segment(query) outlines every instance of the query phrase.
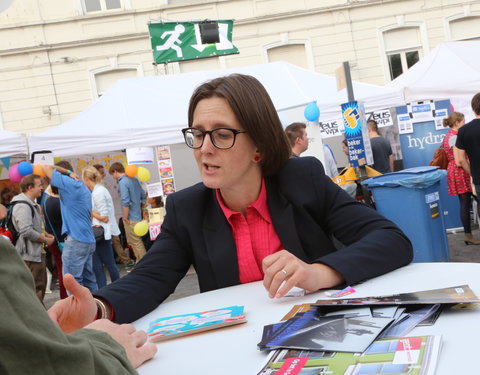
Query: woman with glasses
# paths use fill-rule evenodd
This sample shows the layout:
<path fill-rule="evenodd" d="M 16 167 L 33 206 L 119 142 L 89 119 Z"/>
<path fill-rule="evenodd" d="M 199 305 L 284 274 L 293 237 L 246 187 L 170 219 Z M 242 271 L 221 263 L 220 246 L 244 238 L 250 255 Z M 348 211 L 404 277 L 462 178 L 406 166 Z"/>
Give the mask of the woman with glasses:
<path fill-rule="evenodd" d="M 99 316 L 111 318 L 118 322 L 131 322 L 151 311 L 172 293 L 191 265 L 195 267 L 202 292 L 262 279 L 269 298 L 281 298 L 294 286 L 312 291 L 361 281 L 387 272 L 409 263 L 412 258 L 411 243 L 396 226 L 373 210 L 353 200 L 326 176 L 321 163 L 316 158 L 290 158 L 290 147 L 273 104 L 265 89 L 258 80 L 250 76 L 235 74 L 206 82 L 198 87 L 191 97 L 188 114 L 188 128 L 183 129 L 186 144 L 192 148 L 203 182 L 170 195 L 166 202 L 166 215 L 161 232 L 151 249 L 130 274 L 96 293 Z M 334 244 L 333 236 L 343 244 L 341 250 Z"/>

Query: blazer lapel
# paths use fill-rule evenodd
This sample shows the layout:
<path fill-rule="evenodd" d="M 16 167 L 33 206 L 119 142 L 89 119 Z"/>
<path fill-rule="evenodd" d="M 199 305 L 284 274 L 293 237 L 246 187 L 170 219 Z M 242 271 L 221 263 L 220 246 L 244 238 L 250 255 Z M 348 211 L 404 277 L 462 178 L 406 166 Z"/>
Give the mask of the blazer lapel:
<path fill-rule="evenodd" d="M 284 248 L 296 256 L 301 259 L 305 259 L 305 253 L 303 250 L 297 231 L 292 205 L 287 201 L 285 197 L 280 194 L 276 181 L 272 178 L 266 178 L 267 200 L 271 218 L 276 232 Z"/>
<path fill-rule="evenodd" d="M 231 229 L 215 197 L 215 191 L 212 191 L 211 200 L 211 204 L 208 204 L 203 224 L 204 235 L 207 253 L 213 270 L 215 279 L 219 287 L 225 287 L 239 284 L 239 274 L 235 243 L 233 237 Z"/>

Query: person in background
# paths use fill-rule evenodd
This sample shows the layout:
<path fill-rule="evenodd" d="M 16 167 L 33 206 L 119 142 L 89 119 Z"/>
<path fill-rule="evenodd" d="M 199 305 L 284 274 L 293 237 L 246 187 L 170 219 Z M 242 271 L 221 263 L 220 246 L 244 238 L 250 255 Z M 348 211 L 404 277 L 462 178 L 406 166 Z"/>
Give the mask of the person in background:
<path fill-rule="evenodd" d="M 285 132 L 289 141 L 291 149 L 291 157 L 298 157 L 304 152 L 308 149 L 309 144 L 308 135 L 306 129 L 306 124 L 299 122 L 294 122 L 289 125 L 285 128 Z"/>
<path fill-rule="evenodd" d="M 50 181 L 48 177 L 44 176 L 45 177 L 41 177 L 42 185 L 42 192 L 41 196 L 37 199 L 37 202 L 40 206 L 43 211 L 43 209 L 44 203 L 48 196 L 49 196 L 50 192 L 49 185 L 50 187 Z"/>
<path fill-rule="evenodd" d="M 6 207 L 8 208 L 13 197 L 16 195 L 14 191 L 8 187 L 6 187 L 2 189 L 0 193 L 0 204 L 2 204 Z"/>
<path fill-rule="evenodd" d="M 377 122 L 374 120 L 368 120 L 368 134 L 370 139 L 373 156 L 373 161 L 374 163 L 372 167 L 377 171 L 383 174 L 386 173 L 394 171 L 394 158 L 391 147 L 390 143 L 384 138 L 379 134 Z"/>
<path fill-rule="evenodd" d="M 471 105 L 475 118 L 467 124 L 459 129 L 456 142 L 457 153 L 455 155 L 455 161 L 458 166 L 463 168 L 468 174 L 472 176 L 473 182 L 477 196 L 480 194 L 480 92 L 472 96 Z"/>
<path fill-rule="evenodd" d="M 470 212 L 472 208 L 472 189 L 469 174 L 455 164 L 455 155 L 458 151 L 455 145 L 459 129 L 465 124 L 465 119 L 463 114 L 458 112 L 452 112 L 447 118 L 443 120 L 443 126 L 451 128 L 444 138 L 442 144 L 448 158 L 447 175 L 448 194 L 452 196 L 457 195 L 459 199 L 460 207 L 460 217 L 464 230 L 465 237 L 464 240 L 465 244 L 479 245 L 480 241 L 476 240 L 473 236 L 471 228 Z"/>
<path fill-rule="evenodd" d="M 58 188 L 51 186 L 50 190 L 50 194 L 46 199 L 43 206 L 45 228 L 48 233 L 54 236 L 55 240 L 48 248 L 48 249 L 54 260 L 59 288 L 60 298 L 63 299 L 67 297 L 67 293 L 63 283 L 63 274 L 62 253 L 64 245 L 65 237 L 62 233 L 62 220 L 60 199 L 58 193 Z"/>
<path fill-rule="evenodd" d="M 126 269 L 128 269 L 134 266 L 134 262 L 130 257 L 122 243 L 121 238 L 120 240 L 120 235 L 112 235 L 111 239 L 113 248 L 115 252 L 119 262 L 123 264 Z M 104 166 L 100 164 L 96 164 L 92 166 L 98 170 L 102 178 L 102 180 L 105 179 L 106 175 Z"/>
<path fill-rule="evenodd" d="M 52 284 L 55 286 L 57 280 L 57 276 L 55 260 L 53 254 L 49 249 L 51 245 L 55 246 L 55 240 L 50 246 L 46 247 L 47 251 L 46 254 L 46 267 L 47 277 L 46 294 L 52 293 Z M 42 192 L 40 196 L 36 200 L 36 201 L 40 207 L 41 214 L 44 220 L 44 225 L 47 230 L 48 225 L 46 225 L 44 208 L 44 204 L 46 200 L 50 194 L 50 181 L 48 177 L 44 176 L 41 177 L 42 187 Z M 46 230 L 48 234 L 52 234 L 51 231 Z"/>
<path fill-rule="evenodd" d="M 196 268 L 201 292 L 262 280 L 269 298 L 282 298 L 294 286 L 311 291 L 343 285 L 352 285 L 363 280 L 383 274 L 409 263 L 413 258 L 412 244 L 397 226 L 370 208 L 353 200 L 326 176 L 322 164 L 314 157 L 290 158 L 291 149 L 274 106 L 266 90 L 256 78 L 246 75 L 235 74 L 210 80 L 196 88 L 190 100 L 188 114 L 188 128 L 182 129 L 186 145 L 192 148 L 203 182 L 169 195 L 166 201 L 166 215 L 160 233 L 150 250 L 129 274 L 95 293 L 98 315 L 119 322 L 131 322 L 153 310 L 172 293 L 192 264 Z M 54 310 L 59 314 L 68 309 L 79 309 L 84 303 L 75 304 L 67 299 Z M 333 242 L 333 236 L 344 245 L 339 251 Z M 92 301 L 84 301 L 91 308 Z"/>
<path fill-rule="evenodd" d="M 19 236 L 15 245 L 16 249 L 33 275 L 37 297 L 42 302 L 45 294 L 47 281 L 46 268 L 46 252 L 44 246 L 50 246 L 54 241 L 53 236 L 45 232 L 39 205 L 36 203 L 36 199 L 41 196 L 42 190 L 41 177 L 34 174 L 30 174 L 22 178 L 20 185 L 22 193 L 14 197 L 11 202 L 14 206 L 12 210 L 12 219 L 13 225 Z"/>
<path fill-rule="evenodd" d="M 306 129 L 306 124 L 299 122 L 295 122 L 285 127 L 285 132 L 290 143 L 292 153 L 291 157 L 298 157 L 304 152 L 308 149 L 309 145 L 308 135 Z M 338 170 L 336 164 L 335 158 L 331 149 L 328 145 L 324 144 L 323 146 L 324 156 L 324 166 L 326 175 L 330 177 L 334 177 L 338 174 Z"/>
<path fill-rule="evenodd" d="M 84 183 L 92 193 L 92 222 L 93 226 L 101 226 L 104 230 L 104 239 L 100 240 L 96 242 L 96 249 L 93 255 L 93 270 L 96 277 L 98 288 L 102 288 L 107 284 L 105 274 L 104 265 L 109 272 L 111 283 L 120 278 L 119 272 L 115 263 L 111 240 L 112 235 L 119 235 L 120 231 L 116 222 L 113 203 L 111 196 L 107 189 L 101 183 L 101 175 L 95 167 L 89 166 L 82 171 L 82 178 Z"/>
<path fill-rule="evenodd" d="M 142 259 L 146 252 L 146 250 L 141 237 L 137 236 L 134 231 L 134 228 L 137 223 L 142 220 L 142 212 L 146 199 L 146 195 L 137 178 L 132 178 L 126 175 L 124 166 L 120 163 L 116 162 L 110 166 L 109 171 L 113 178 L 117 179 L 121 197 L 122 215 L 127 241 L 132 247 L 136 258 L 137 263 Z"/>
<path fill-rule="evenodd" d="M 54 166 L 46 165 L 42 165 L 44 173 L 50 178 L 52 187 L 54 186 L 58 188 L 59 196 L 61 205 L 62 223 L 62 235 L 66 235 L 62 254 L 63 270 L 63 274 L 68 273 L 72 274 L 79 283 L 85 286 L 92 291 L 98 290 L 94 273 L 93 272 L 92 259 L 95 248 L 95 240 L 91 224 L 91 193 L 85 185 L 80 181 L 78 176 L 72 170 L 72 165 L 67 161 L 61 160 Z"/>
<path fill-rule="evenodd" d="M 1 374 L 87 374 L 92 375 L 115 374 L 137 374 L 136 367 L 153 357 L 157 349 L 156 344 L 146 343 L 147 337 L 144 331 L 137 331 L 132 325 L 118 325 L 106 320 L 93 320 L 96 313 L 95 305 L 90 309 L 83 310 L 81 314 L 86 329 L 76 330 L 71 327 L 68 311 L 59 317 L 51 309 L 48 313 L 35 296 L 32 277 L 13 247 L 9 242 L 0 238 L 0 322 L 0 330 L 2 337 L 0 341 L 1 367 Z M 65 284 L 75 299 L 92 298 L 89 290 L 79 285 L 71 275 L 65 275 Z"/>
<path fill-rule="evenodd" d="M 333 152 L 331 148 L 327 144 L 323 144 L 324 156 L 324 162 L 325 174 L 331 178 L 337 176 L 338 174 L 338 170 Z"/>
<path fill-rule="evenodd" d="M 347 140 L 344 138 L 342 141 L 342 150 L 347 157 L 347 161 L 348 159 L 349 161 L 349 156 L 348 145 Z M 350 167 L 350 162 L 348 161 L 346 167 Z"/>

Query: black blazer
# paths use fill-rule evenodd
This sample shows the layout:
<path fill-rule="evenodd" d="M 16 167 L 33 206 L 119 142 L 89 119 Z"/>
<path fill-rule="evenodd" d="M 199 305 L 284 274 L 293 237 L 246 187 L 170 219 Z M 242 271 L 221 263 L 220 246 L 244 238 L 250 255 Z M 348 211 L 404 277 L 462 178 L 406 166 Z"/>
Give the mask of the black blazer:
<path fill-rule="evenodd" d="M 411 243 L 398 227 L 372 209 L 352 199 L 325 175 L 322 164 L 313 157 L 290 158 L 285 166 L 275 175 L 266 178 L 267 200 L 273 224 L 284 248 L 307 263 L 321 262 L 342 273 L 348 285 L 383 274 L 409 263 L 413 255 Z M 154 309 L 173 292 L 192 264 L 197 272 L 201 292 L 239 284 L 239 274 L 236 256 L 236 248 L 230 227 L 216 199 L 215 192 L 200 183 L 171 195 L 166 200 L 166 215 L 160 235 L 142 260 L 136 265 L 131 273 L 95 293 L 110 302 L 115 312 L 115 321 L 120 323 L 134 321 Z M 342 243 L 343 247 L 338 250 L 334 243 L 333 236 Z"/>

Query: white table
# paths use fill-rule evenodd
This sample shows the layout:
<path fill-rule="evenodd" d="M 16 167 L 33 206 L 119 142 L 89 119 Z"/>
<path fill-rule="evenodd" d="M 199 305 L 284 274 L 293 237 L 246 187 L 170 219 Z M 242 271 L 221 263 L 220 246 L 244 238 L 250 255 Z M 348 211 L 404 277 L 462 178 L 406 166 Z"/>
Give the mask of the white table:
<path fill-rule="evenodd" d="M 180 338 L 159 343 L 155 358 L 141 366 L 138 370 L 140 375 L 189 375 L 193 374 L 206 375 L 256 375 L 266 358 L 266 352 L 257 351 L 256 344 L 260 341 L 264 325 L 278 322 L 290 309 L 294 304 L 314 302 L 318 299 L 326 297 L 322 291 L 301 297 L 287 297 L 277 300 L 269 299 L 261 283 L 255 282 L 196 295 L 165 303 L 149 314 L 133 323 L 136 328 L 146 330 L 150 321 L 159 317 L 193 312 L 235 305 L 244 305 L 248 319 L 247 323 Z M 349 297 L 373 296 L 432 289 L 467 284 L 480 297 L 480 264 L 472 263 L 415 263 L 355 286 L 357 292 Z M 415 328 L 408 336 L 441 334 L 443 339 L 440 357 L 437 367 L 436 375 L 469 374 L 476 373 L 480 354 L 480 307 L 472 310 L 451 311 L 443 312 L 434 326 Z"/>

